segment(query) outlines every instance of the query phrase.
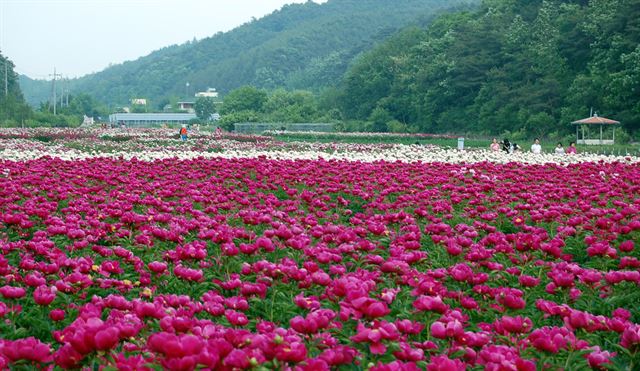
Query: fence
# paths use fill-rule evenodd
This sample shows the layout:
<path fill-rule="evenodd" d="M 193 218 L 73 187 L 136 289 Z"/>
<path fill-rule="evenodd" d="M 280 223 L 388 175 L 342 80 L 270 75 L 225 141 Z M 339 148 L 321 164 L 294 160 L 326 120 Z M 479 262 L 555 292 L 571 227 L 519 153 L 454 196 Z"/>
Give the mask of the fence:
<path fill-rule="evenodd" d="M 309 132 L 333 132 L 334 124 L 330 123 L 237 123 L 233 125 L 235 133 L 252 134 L 258 134 L 270 130 L 284 130 L 294 132 L 304 131 Z"/>

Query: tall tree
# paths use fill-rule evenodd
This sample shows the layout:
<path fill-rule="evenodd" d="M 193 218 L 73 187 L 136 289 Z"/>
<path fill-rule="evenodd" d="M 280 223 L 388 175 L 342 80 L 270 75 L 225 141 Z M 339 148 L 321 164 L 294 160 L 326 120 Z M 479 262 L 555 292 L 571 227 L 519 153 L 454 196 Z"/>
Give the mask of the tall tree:
<path fill-rule="evenodd" d="M 215 113 L 215 104 L 213 98 L 209 97 L 198 97 L 195 102 L 194 107 L 195 112 L 197 117 L 201 120 L 207 122 L 211 120 L 211 116 Z"/>
<path fill-rule="evenodd" d="M 32 112 L 25 102 L 18 81 L 18 77 L 14 70 L 14 63 L 5 57 L 0 52 L 0 124 L 9 124 L 16 125 L 30 118 Z"/>
<path fill-rule="evenodd" d="M 244 86 L 230 92 L 227 96 L 224 97 L 223 104 L 221 110 L 221 114 L 225 114 L 244 111 L 249 111 L 260 112 L 267 99 L 267 95 L 266 91 L 257 88 L 253 86 Z"/>

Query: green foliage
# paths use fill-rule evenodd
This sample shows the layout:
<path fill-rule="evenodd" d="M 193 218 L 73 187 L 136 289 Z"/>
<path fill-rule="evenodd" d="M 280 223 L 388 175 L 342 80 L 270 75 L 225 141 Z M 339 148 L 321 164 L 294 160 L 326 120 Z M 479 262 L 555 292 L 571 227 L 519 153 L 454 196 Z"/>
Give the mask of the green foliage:
<path fill-rule="evenodd" d="M 266 114 L 266 122 L 313 122 L 317 120 L 319 111 L 317 107 L 316 99 L 312 93 L 308 91 L 296 91 L 290 92 L 283 89 L 278 89 L 270 94 L 264 105 L 263 110 Z"/>
<path fill-rule="evenodd" d="M 20 87 L 17 74 L 14 71 L 14 64 L 0 53 L 0 73 L 2 76 L 2 83 L 0 91 L 0 125 L 5 126 L 10 126 L 14 127 L 19 126 L 26 120 L 31 118 L 32 112 L 30 108 L 25 102 Z M 6 86 L 5 83 L 5 70 L 6 72 Z"/>
<path fill-rule="evenodd" d="M 137 60 L 112 66 L 100 72 L 68 81 L 72 91 L 89 93 L 102 102 L 112 104 L 127 104 L 132 97 L 145 96 L 155 102 L 170 96 L 184 95 L 186 81 L 195 92 L 213 86 L 223 94 L 244 85 L 253 85 L 259 88 L 275 89 L 279 87 L 317 91 L 325 87 L 337 85 L 350 64 L 356 56 L 408 24 L 425 24 L 435 12 L 462 4 L 475 3 L 479 0 L 405 0 L 399 1 L 377 0 L 342 1 L 330 1 L 320 5 L 311 1 L 300 4 L 290 4 L 261 19 L 252 21 L 230 31 L 192 42 L 165 47 Z M 28 92 L 29 102 L 35 105 L 49 97 L 51 87 L 49 82 L 25 79 L 25 88 Z"/>
<path fill-rule="evenodd" d="M 223 115 L 245 111 L 260 112 L 267 99 L 267 92 L 252 86 L 244 86 L 230 92 L 224 99 L 224 102 L 220 111 Z"/>
<path fill-rule="evenodd" d="M 28 127 L 77 127 L 82 123 L 82 119 L 79 116 L 62 114 L 53 115 L 53 113 L 46 111 L 36 111 L 33 115 L 33 120 L 29 122 Z"/>
<path fill-rule="evenodd" d="M 631 133 L 640 130 L 640 105 L 637 96 L 640 86 L 640 0 L 560 1 L 529 1 L 485 0 L 481 8 L 474 12 L 462 12 L 440 16 L 428 29 L 408 28 L 357 59 L 346 75 L 340 90 L 338 107 L 345 113 L 347 120 L 370 120 L 383 109 L 395 120 L 407 125 L 407 129 L 431 132 L 469 132 L 496 134 L 508 131 L 520 133 L 527 137 L 545 136 L 551 133 L 566 135 L 573 129 L 568 122 L 587 116 L 592 106 L 602 115 L 620 120 Z"/>
<path fill-rule="evenodd" d="M 252 122 L 256 122 L 260 121 L 260 116 L 254 111 L 246 110 L 241 111 L 233 112 L 221 117 L 219 123 L 222 128 L 228 131 L 233 130 L 235 123 Z"/>
<path fill-rule="evenodd" d="M 132 104 L 130 110 L 131 113 L 144 113 L 148 112 L 147 107 L 146 105 L 140 104 Z"/>
<path fill-rule="evenodd" d="M 386 109 L 379 107 L 374 109 L 369 118 L 372 124 L 372 131 L 377 132 L 387 132 L 388 128 L 387 123 L 392 120 L 392 116 Z"/>
<path fill-rule="evenodd" d="M 206 122 L 210 121 L 211 116 L 215 113 L 215 104 L 212 98 L 208 97 L 200 97 L 195 100 L 194 108 L 197 116 L 201 121 Z"/>
<path fill-rule="evenodd" d="M 269 93 L 265 91 L 252 86 L 244 86 L 230 92 L 225 98 L 221 110 L 222 117 L 221 124 L 228 129 L 232 129 L 232 124 L 242 122 L 298 123 L 305 122 L 322 122 L 334 120 L 334 116 L 340 116 L 339 112 L 331 111 L 323 115 L 318 107 L 318 100 L 312 92 L 300 90 L 290 91 L 278 89 Z"/>

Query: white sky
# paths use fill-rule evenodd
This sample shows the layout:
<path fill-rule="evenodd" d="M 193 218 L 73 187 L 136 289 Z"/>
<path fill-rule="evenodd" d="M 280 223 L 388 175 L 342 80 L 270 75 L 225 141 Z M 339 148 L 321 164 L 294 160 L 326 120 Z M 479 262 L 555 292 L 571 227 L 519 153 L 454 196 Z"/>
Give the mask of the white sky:
<path fill-rule="evenodd" d="M 286 4 L 307 2 L 305 0 L 0 0 L 0 52 L 14 62 L 17 72 L 38 79 L 48 79 L 54 68 L 65 77 L 75 77 L 102 70 L 109 65 L 136 59 L 162 47 L 211 36 L 220 31 L 225 32 L 251 20 L 271 13 Z M 327 0 L 315 0 L 317 4 Z"/>

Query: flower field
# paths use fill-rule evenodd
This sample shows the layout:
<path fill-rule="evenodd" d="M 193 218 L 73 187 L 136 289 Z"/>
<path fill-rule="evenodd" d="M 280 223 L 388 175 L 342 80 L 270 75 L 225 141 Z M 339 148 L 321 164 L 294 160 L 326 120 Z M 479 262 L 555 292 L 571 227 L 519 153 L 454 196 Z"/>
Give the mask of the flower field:
<path fill-rule="evenodd" d="M 529 156 L 493 159 L 488 152 L 461 153 L 422 146 L 338 146 L 288 143 L 284 149 L 278 143 L 259 137 L 193 137 L 184 145 L 155 133 L 128 134 L 120 140 L 102 133 L 76 134 L 62 131 L 38 142 L 32 133 L 0 139 L 0 369 L 158 369 L 431 370 L 639 369 L 640 365 L 640 168 L 636 158 L 595 158 L 584 156 Z"/>
<path fill-rule="evenodd" d="M 226 133 L 220 135 L 204 132 L 190 133 L 188 142 L 177 141 L 177 131 L 169 129 L 87 130 L 61 129 L 0 129 L 0 159 L 23 161 L 47 157 L 54 157 L 66 160 L 79 160 L 92 158 L 135 159 L 147 161 L 171 158 L 185 159 L 206 158 L 263 158 L 279 160 L 315 159 L 369 162 L 383 161 L 473 163 L 489 161 L 496 163 L 518 162 L 529 164 L 565 164 L 585 162 L 620 162 L 637 163 L 640 159 L 635 156 L 609 156 L 593 154 L 581 154 L 577 156 L 558 155 L 550 153 L 534 155 L 527 151 L 511 154 L 481 150 L 460 151 L 431 145 L 369 144 L 308 142 L 304 141 L 282 142 L 267 136 L 254 136 Z"/>

